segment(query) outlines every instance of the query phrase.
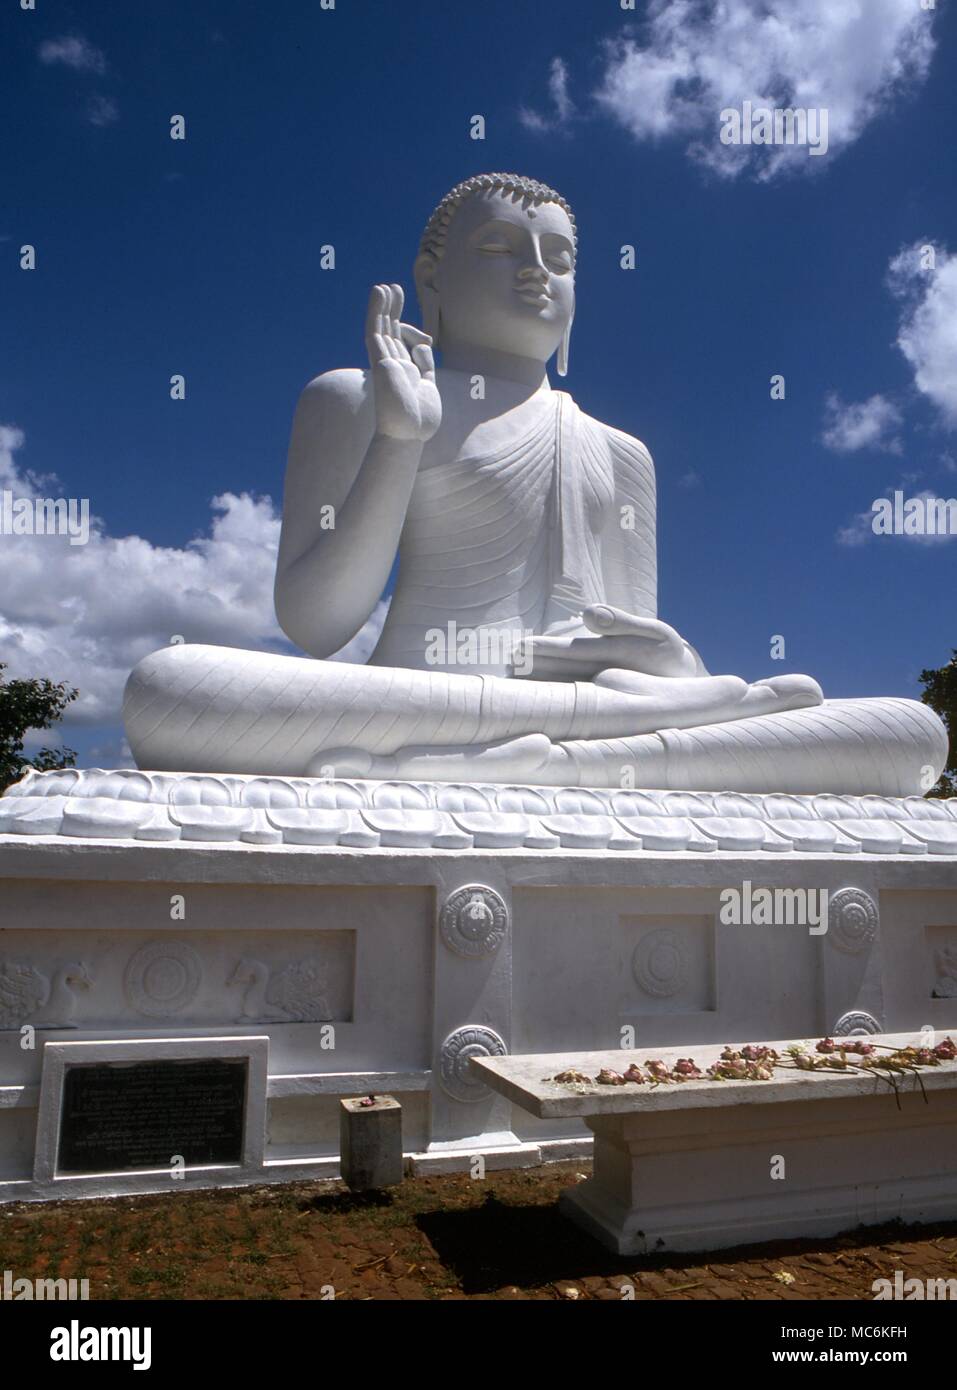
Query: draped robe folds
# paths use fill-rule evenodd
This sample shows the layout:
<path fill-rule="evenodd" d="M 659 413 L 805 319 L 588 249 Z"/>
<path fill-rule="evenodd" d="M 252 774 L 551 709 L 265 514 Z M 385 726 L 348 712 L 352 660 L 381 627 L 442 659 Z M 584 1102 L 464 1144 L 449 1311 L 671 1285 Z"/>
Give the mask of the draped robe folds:
<path fill-rule="evenodd" d="M 387 777 L 710 790 L 909 794 L 925 789 L 929 766 L 944 767 L 948 747 L 944 728 L 927 707 L 899 699 L 825 702 L 807 692 L 767 715 L 743 700 L 748 685 L 732 676 L 651 680 L 650 693 L 632 694 L 587 681 L 559 682 L 509 677 L 510 642 L 575 617 L 589 604 L 610 603 L 638 616 L 656 617 L 655 481 L 652 460 L 639 442 L 586 416 L 565 392 L 540 392 L 516 413 L 521 425 L 497 453 L 419 469 L 400 540 L 400 577 L 379 643 L 368 666 L 182 644 L 155 653 L 138 664 L 127 686 L 123 718 L 138 767 L 154 770 Z M 459 641 L 464 632 L 478 638 L 463 669 Z"/>
<path fill-rule="evenodd" d="M 579 616 L 586 605 L 612 601 L 640 616 L 656 616 L 655 479 L 650 457 L 640 444 L 585 417 L 566 392 L 541 392 L 522 408 L 530 423 L 496 454 L 462 459 L 419 470 L 400 544 L 400 573 L 384 630 L 370 662 L 377 665 L 507 676 L 510 662 L 495 658 L 507 645 L 489 640 L 490 631 L 519 638 Z M 462 666 L 449 640 L 447 660 L 438 659 L 434 633 L 477 633 L 477 658 Z M 628 538 L 622 535 L 620 507 L 627 507 Z"/>

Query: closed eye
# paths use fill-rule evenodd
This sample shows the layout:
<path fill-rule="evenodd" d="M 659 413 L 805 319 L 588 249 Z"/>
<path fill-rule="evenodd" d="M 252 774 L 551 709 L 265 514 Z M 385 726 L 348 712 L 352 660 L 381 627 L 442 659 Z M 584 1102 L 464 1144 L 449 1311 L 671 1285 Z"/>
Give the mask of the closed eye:
<path fill-rule="evenodd" d="M 509 245 L 500 243 L 491 243 L 482 245 L 478 249 L 482 252 L 487 254 L 508 255 L 512 254 L 512 249 Z"/>

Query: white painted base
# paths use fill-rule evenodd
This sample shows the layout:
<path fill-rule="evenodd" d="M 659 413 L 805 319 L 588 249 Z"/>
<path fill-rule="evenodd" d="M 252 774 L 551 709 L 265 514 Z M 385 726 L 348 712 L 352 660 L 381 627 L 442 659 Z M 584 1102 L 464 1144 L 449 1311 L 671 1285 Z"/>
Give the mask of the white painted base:
<path fill-rule="evenodd" d="M 487 1171 L 538 1166 L 543 1160 L 542 1147 L 536 1144 L 522 1143 L 513 1133 L 477 1136 L 472 1140 L 459 1140 L 430 1145 L 426 1152 L 409 1155 L 408 1170 L 412 1176 L 453 1173 L 465 1173 L 474 1171 L 476 1160 L 480 1158 L 483 1171 Z"/>
<path fill-rule="evenodd" d="M 826 1235 L 892 1220 L 919 1222 L 957 1219 L 957 1061 L 898 1078 L 897 1095 L 885 1079 L 859 1070 L 812 1072 L 781 1068 L 767 1081 L 697 1081 L 659 1086 L 564 1085 L 550 1079 L 570 1067 L 594 1078 L 602 1067 L 620 1065 L 618 1053 L 563 1054 L 478 1060 L 475 1067 L 494 1088 L 540 1116 L 581 1115 L 595 1135 L 593 1177 L 562 1194 L 561 1210 L 618 1254 L 712 1250 L 776 1239 Z M 720 1047 L 662 1050 L 663 1061 L 672 1066 L 679 1054 L 692 1055 L 703 1072 L 718 1058 Z M 922 1042 L 917 1034 L 877 1035 L 874 1043 L 896 1047 Z M 783 1057 L 788 1044 L 772 1043 Z"/>
<path fill-rule="evenodd" d="M 560 1205 L 565 1214 L 618 1254 L 641 1254 L 659 1251 L 707 1251 L 777 1239 L 830 1235 L 891 1220 L 926 1222 L 957 1219 L 957 1098 L 935 1092 L 929 1116 L 919 1096 L 905 1096 L 903 1116 L 888 1112 L 894 1101 L 886 1096 L 846 1103 L 828 1100 L 819 1106 L 767 1107 L 771 1114 L 749 1114 L 750 1128 L 741 1128 L 741 1113 L 707 1114 L 707 1136 L 700 1130 L 664 1135 L 643 1117 L 640 1136 L 623 1118 L 596 1122 L 595 1176 L 562 1194 Z M 783 1155 L 788 1176 L 776 1182 L 770 1178 L 771 1155 Z"/>
<path fill-rule="evenodd" d="M 715 1220 L 715 1206 L 686 1204 L 666 1210 L 628 1209 L 589 1180 L 560 1196 L 561 1212 L 615 1253 L 629 1255 L 661 1252 L 706 1252 L 779 1240 L 831 1236 L 893 1220 L 920 1223 L 957 1220 L 957 1191 L 942 1194 L 936 1190 L 921 1193 L 912 1182 L 872 1191 L 863 1209 L 859 1188 L 850 1186 L 821 1200 L 812 1212 L 805 1210 L 802 1201 L 783 1202 L 780 1209 L 770 1213 L 762 1203 L 739 1204 L 734 1215 L 726 1210 Z"/>
<path fill-rule="evenodd" d="M 877 851 L 839 854 L 709 847 L 694 851 L 503 847 L 455 849 L 100 840 L 71 835 L 0 835 L 0 965 L 36 973 L 20 1002 L 0 992 L 0 1201 L 53 1196 L 33 1182 L 42 1060 L 46 1043 L 262 1036 L 269 1042 L 264 1161 L 249 1182 L 294 1181 L 338 1172 L 338 1097 L 386 1091 L 403 1104 L 403 1149 L 413 1172 L 464 1170 L 477 1152 L 491 1165 L 580 1156 L 591 1140 L 579 1117 L 536 1118 L 471 1078 L 468 1058 L 481 1052 L 546 1053 L 635 1046 L 639 1049 L 876 1028 L 944 1027 L 952 1023 L 957 979 L 957 858 Z M 838 907 L 821 936 L 799 926 L 725 925 L 720 919 L 722 891 L 751 885 L 827 890 Z M 125 1173 L 70 1180 L 73 1195 L 166 1190 L 170 1181 Z M 247 1182 L 247 1174 L 189 1175 L 175 1187 Z M 20 1045 L 24 1026 L 35 1029 L 33 1048 Z"/>

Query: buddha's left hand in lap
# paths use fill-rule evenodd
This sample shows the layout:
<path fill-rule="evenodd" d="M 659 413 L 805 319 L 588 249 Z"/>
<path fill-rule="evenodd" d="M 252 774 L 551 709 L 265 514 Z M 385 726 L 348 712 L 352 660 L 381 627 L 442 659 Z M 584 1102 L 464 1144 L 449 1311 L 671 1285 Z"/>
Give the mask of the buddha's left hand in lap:
<path fill-rule="evenodd" d="M 631 614 L 610 605 L 602 604 L 586 608 L 580 618 L 552 626 L 548 633 L 527 638 L 515 649 L 514 676 L 537 680 L 591 680 L 601 672 L 611 668 L 664 677 L 703 677 L 709 675 L 697 652 L 669 625 L 656 619 Z"/>

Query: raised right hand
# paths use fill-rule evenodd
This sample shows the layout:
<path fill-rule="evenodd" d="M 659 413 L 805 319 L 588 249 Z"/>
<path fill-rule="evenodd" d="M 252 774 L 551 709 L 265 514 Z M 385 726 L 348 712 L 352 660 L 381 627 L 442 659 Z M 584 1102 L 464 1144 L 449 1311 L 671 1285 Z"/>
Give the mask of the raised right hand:
<path fill-rule="evenodd" d="M 437 385 L 430 336 L 400 320 L 405 294 L 399 285 L 375 285 L 371 293 L 366 323 L 366 343 L 372 374 L 377 432 L 397 440 L 426 442 L 435 434 L 441 422 L 442 408 Z"/>

